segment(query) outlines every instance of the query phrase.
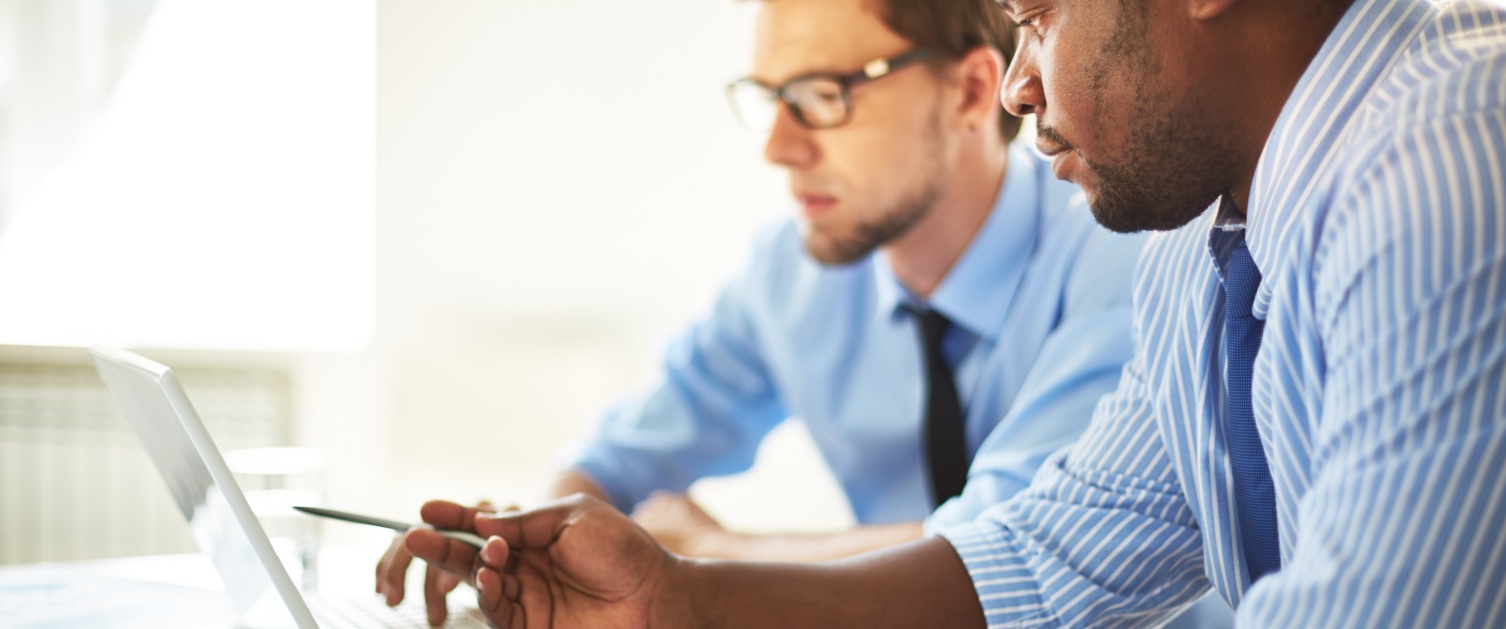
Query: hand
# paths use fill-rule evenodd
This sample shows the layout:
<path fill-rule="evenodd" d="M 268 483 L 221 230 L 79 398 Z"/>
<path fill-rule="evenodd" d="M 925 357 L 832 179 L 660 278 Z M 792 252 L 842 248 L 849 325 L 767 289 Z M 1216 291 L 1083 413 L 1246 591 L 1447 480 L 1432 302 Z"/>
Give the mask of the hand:
<path fill-rule="evenodd" d="M 387 605 L 396 606 L 404 599 L 406 574 L 413 556 L 403 544 L 404 535 L 396 535 L 376 568 L 376 592 L 385 596 Z M 443 624 L 448 614 L 445 596 L 457 587 L 462 580 L 460 576 L 445 572 L 430 563 L 426 568 L 424 592 L 428 619 L 431 625 L 438 626 Z M 477 510 L 489 512 L 495 511 L 490 501 L 482 500 L 477 504 Z M 518 511 L 517 506 L 509 506 L 506 511 Z"/>
<path fill-rule="evenodd" d="M 684 565 L 613 507 L 596 499 L 579 495 L 537 510 L 518 514 L 497 515 L 477 512 L 449 503 L 432 502 L 424 506 L 425 521 L 437 527 L 471 529 L 490 540 L 480 552 L 431 531 L 416 528 L 405 535 L 406 546 L 415 555 L 451 573 L 470 576 L 478 592 L 479 607 L 494 626 L 506 629 L 570 628 L 575 627 L 638 629 L 683 621 L 670 603 L 685 601 L 680 583 Z"/>
<path fill-rule="evenodd" d="M 635 509 L 631 517 L 636 523 L 647 531 L 668 550 L 685 556 L 700 557 L 721 556 L 715 549 L 720 541 L 727 537 L 727 531 L 686 495 L 667 492 L 655 492 Z"/>

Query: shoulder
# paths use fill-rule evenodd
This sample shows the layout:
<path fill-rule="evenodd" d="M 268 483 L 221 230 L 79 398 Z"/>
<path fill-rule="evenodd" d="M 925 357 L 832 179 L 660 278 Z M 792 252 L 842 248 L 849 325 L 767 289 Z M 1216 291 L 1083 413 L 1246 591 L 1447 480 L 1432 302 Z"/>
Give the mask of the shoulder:
<path fill-rule="evenodd" d="M 1435 17 L 1425 24 L 1392 67 L 1387 69 L 1383 78 L 1365 97 L 1361 120 L 1349 142 L 1350 154 L 1380 158 L 1387 144 L 1406 143 L 1408 136 L 1421 137 L 1429 133 L 1427 128 L 1470 117 L 1493 118 L 1497 138 L 1501 137 L 1498 118 L 1506 105 L 1506 6 L 1469 0 L 1446 3 Z"/>
<path fill-rule="evenodd" d="M 1506 8 L 1488 3 L 1463 0 L 1445 4 L 1437 15 L 1427 23 L 1364 100 L 1358 121 L 1345 139 L 1332 187 L 1339 194 L 1349 191 L 1369 191 L 1362 178 L 1388 169 L 1431 166 L 1430 162 L 1451 160 L 1468 172 L 1479 166 L 1500 166 L 1504 155 L 1493 154 L 1491 144 L 1500 145 L 1506 111 Z"/>
<path fill-rule="evenodd" d="M 1448 4 L 1436 18 L 1427 24 L 1366 100 L 1367 123 L 1360 133 L 1367 136 L 1405 132 L 1407 127 L 1440 119 L 1476 114 L 1497 115 L 1506 103 L 1506 31 L 1506 6 L 1461 1 Z"/>
<path fill-rule="evenodd" d="M 1373 97 L 1366 120 L 1353 133 L 1313 214 L 1309 246 L 1319 308 L 1327 312 L 1352 295 L 1362 282 L 1377 280 L 1397 290 L 1395 297 L 1413 303 L 1428 300 L 1462 281 L 1485 264 L 1502 257 L 1506 223 L 1506 75 L 1506 11 L 1472 2 L 1448 4 Z"/>
<path fill-rule="evenodd" d="M 1437 15 L 1424 26 L 1394 67 L 1388 70 L 1385 83 L 1372 96 L 1373 106 L 1401 117 L 1434 116 L 1499 107 L 1505 97 L 1500 90 L 1504 80 L 1500 65 L 1506 53 L 1506 5 L 1485 1 L 1461 0 L 1444 4 Z"/>
<path fill-rule="evenodd" d="M 1499 210 L 1498 204 L 1502 177 L 1506 175 L 1506 7 L 1468 0 L 1446 3 L 1366 100 L 1363 119 L 1351 133 L 1339 158 L 1324 206 L 1334 213 L 1348 213 L 1376 219 L 1415 212 L 1473 214 L 1482 209 Z M 1380 213 L 1364 207 L 1378 204 L 1393 211 Z"/>

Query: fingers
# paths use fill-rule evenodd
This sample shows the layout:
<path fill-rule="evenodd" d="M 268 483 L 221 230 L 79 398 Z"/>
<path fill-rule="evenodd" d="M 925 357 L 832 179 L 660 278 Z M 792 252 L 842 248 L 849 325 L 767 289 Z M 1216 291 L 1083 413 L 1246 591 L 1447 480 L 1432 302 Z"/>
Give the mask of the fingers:
<path fill-rule="evenodd" d="M 490 512 L 491 506 L 475 508 L 466 507 L 455 503 L 444 501 L 430 501 L 422 506 L 420 513 L 424 522 L 440 529 L 462 530 L 469 532 L 475 532 L 474 525 L 475 514 Z"/>
<path fill-rule="evenodd" d="M 457 575 L 439 570 L 439 586 L 440 590 L 446 593 L 453 591 L 462 581 L 461 577 Z"/>
<path fill-rule="evenodd" d="M 486 544 L 480 551 L 480 557 L 482 564 L 495 570 L 505 570 L 508 560 L 512 550 L 504 539 L 495 536 L 488 539 Z"/>
<path fill-rule="evenodd" d="M 483 566 L 478 572 L 476 580 L 478 608 L 493 627 L 504 629 L 526 626 L 526 618 L 518 601 L 521 586 L 516 576 L 503 573 L 488 567 Z"/>
<path fill-rule="evenodd" d="M 479 553 L 481 564 L 476 575 L 476 587 L 478 594 L 478 607 L 495 627 L 524 626 L 525 622 L 522 616 L 523 611 L 518 604 L 521 591 L 521 584 L 517 576 L 506 568 L 512 554 L 505 541 L 497 537 L 491 537 Z"/>
<path fill-rule="evenodd" d="M 377 567 L 376 591 L 384 595 L 389 606 L 395 606 L 401 602 L 405 595 L 405 579 L 407 570 L 413 558 L 412 554 L 405 548 L 402 536 L 395 536 L 393 542 Z"/>
<path fill-rule="evenodd" d="M 426 569 L 425 582 L 425 599 L 428 619 L 431 626 L 442 626 L 447 616 L 446 595 L 458 584 L 458 578 L 442 571 L 433 564 L 429 564 Z"/>
<path fill-rule="evenodd" d="M 473 578 L 474 564 L 477 554 L 475 549 L 467 544 L 449 539 L 432 530 L 421 528 L 414 528 L 404 534 L 404 545 L 412 554 L 449 573 L 460 576 L 468 582 Z"/>
<path fill-rule="evenodd" d="M 496 514 L 481 512 L 473 512 L 474 523 L 471 530 L 484 537 L 500 537 L 513 547 L 523 549 L 546 547 L 553 540 L 555 531 L 561 526 L 584 513 L 595 509 L 610 508 L 598 500 L 580 495 L 572 497 L 531 511 Z"/>
<path fill-rule="evenodd" d="M 499 612 L 502 611 L 505 599 L 501 582 L 501 574 L 496 571 L 483 566 L 478 572 L 476 580 L 476 586 L 478 598 L 478 609 L 496 626 L 501 626 L 499 620 Z"/>
<path fill-rule="evenodd" d="M 421 534 L 415 544 L 438 557 L 448 558 L 448 564 L 444 561 L 431 562 L 425 576 L 425 601 L 431 623 L 440 624 L 448 614 L 444 597 L 463 580 L 469 580 L 473 569 L 474 551 L 465 546 L 458 554 L 452 554 L 448 543 L 440 543 Z M 396 537 L 376 567 L 375 591 L 385 596 L 388 606 L 397 606 L 405 597 L 406 573 L 415 555 L 408 546 L 410 540 L 406 534 Z M 473 531 L 474 515 L 479 512 L 493 513 L 497 509 L 490 501 L 482 500 L 473 509 L 445 501 L 433 501 L 424 505 L 420 513 L 425 523 L 437 528 Z M 509 505 L 508 510 L 516 510 L 515 506 Z"/>

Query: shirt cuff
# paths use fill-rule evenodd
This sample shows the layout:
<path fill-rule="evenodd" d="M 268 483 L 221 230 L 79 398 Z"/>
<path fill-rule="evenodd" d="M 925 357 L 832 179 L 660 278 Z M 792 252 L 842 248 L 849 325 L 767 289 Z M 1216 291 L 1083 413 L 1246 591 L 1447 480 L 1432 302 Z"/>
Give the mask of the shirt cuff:
<path fill-rule="evenodd" d="M 972 581 L 989 626 L 1030 627 L 1053 622 L 1039 590 L 1038 577 L 1030 567 L 1028 559 L 996 524 L 985 521 L 977 521 L 942 529 L 938 534 L 950 542 L 963 562 Z"/>

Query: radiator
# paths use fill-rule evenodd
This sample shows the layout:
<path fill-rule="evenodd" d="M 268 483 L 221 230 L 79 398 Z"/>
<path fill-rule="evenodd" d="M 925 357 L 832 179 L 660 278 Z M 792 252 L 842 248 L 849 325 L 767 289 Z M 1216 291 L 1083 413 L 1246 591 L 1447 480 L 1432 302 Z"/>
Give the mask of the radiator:
<path fill-rule="evenodd" d="M 133 430 L 91 366 L 0 364 L 0 564 L 74 560 L 195 551 L 185 523 Z M 290 430 L 291 385 L 285 373 L 271 370 L 174 370 L 221 449 L 286 444 Z"/>

